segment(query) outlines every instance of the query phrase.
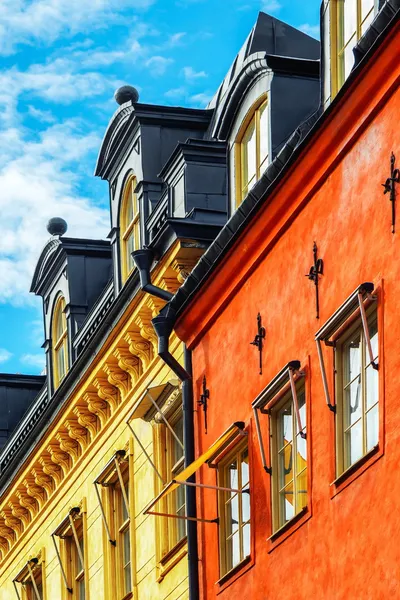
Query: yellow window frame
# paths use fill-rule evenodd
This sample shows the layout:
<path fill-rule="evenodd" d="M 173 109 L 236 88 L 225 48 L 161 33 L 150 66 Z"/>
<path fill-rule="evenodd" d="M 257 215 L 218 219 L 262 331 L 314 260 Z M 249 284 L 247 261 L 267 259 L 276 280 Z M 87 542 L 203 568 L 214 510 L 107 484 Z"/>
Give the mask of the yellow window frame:
<path fill-rule="evenodd" d="M 52 329 L 53 351 L 53 379 L 55 388 L 58 387 L 65 377 L 69 369 L 68 358 L 68 338 L 67 323 L 65 313 L 66 302 L 64 297 L 60 296 L 57 301 L 54 309 Z M 58 362 L 58 356 L 62 349 L 64 352 L 64 372 L 60 374 Z M 61 319 L 62 329 L 61 335 L 57 338 L 57 326 L 59 319 Z"/>
<path fill-rule="evenodd" d="M 250 530 L 250 550 L 251 548 L 251 507 L 248 521 L 243 521 L 243 497 L 247 492 L 231 492 L 219 490 L 218 495 L 219 519 L 219 545 L 220 567 L 220 578 L 224 577 L 231 571 L 236 568 L 251 555 L 244 555 L 244 528 L 249 524 Z M 236 445 L 229 454 L 220 461 L 217 466 L 218 487 L 231 488 L 232 486 L 229 478 L 228 469 L 233 460 L 237 460 L 238 468 L 237 473 L 238 477 L 237 490 L 245 490 L 249 488 L 250 483 L 250 467 L 249 470 L 249 481 L 243 484 L 242 479 L 241 465 L 243 456 L 247 451 L 247 460 L 249 466 L 249 458 L 248 439 Z M 229 545 L 228 537 L 232 539 L 235 532 L 228 535 L 227 521 L 229 513 L 227 509 L 227 505 L 235 496 L 237 497 L 238 513 L 239 552 L 240 558 L 238 564 L 232 565 L 230 561 L 228 545 Z"/>
<path fill-rule="evenodd" d="M 250 188 L 260 179 L 264 165 L 269 162 L 270 155 L 269 140 L 268 143 L 268 154 L 261 164 L 261 136 L 260 117 L 263 110 L 269 110 L 268 105 L 268 95 L 263 95 L 251 109 L 241 128 L 237 137 L 235 156 L 236 184 L 236 208 L 240 205 L 245 198 Z M 244 158 L 245 154 L 244 147 L 245 147 L 244 140 L 248 132 L 253 125 L 255 129 L 256 139 L 256 173 L 254 178 L 250 181 L 244 182 L 245 176 L 245 165 Z M 268 141 L 269 139 L 269 130 L 268 132 Z"/>
<path fill-rule="evenodd" d="M 274 533 L 283 527 L 305 509 L 308 504 L 308 463 L 301 466 L 298 457 L 298 442 L 299 438 L 303 438 L 306 445 L 307 456 L 308 454 L 308 441 L 305 434 L 304 439 L 298 429 L 298 423 L 292 390 L 290 388 L 277 403 L 271 409 L 271 455 L 272 477 L 272 524 Z M 294 513 L 290 520 L 282 520 L 282 511 L 280 507 L 281 499 L 281 493 L 290 483 L 280 486 L 279 477 L 281 473 L 279 466 L 279 455 L 283 453 L 284 457 L 284 467 L 286 464 L 286 458 L 288 458 L 292 468 L 292 491 L 294 503 Z M 290 456 L 287 451 L 290 446 L 289 441 L 281 449 L 278 442 L 279 434 L 279 428 L 278 417 L 280 412 L 285 406 L 291 404 L 292 434 L 292 452 Z M 306 482 L 306 493 L 305 502 L 298 502 L 298 478 L 305 473 Z M 306 412 L 307 415 L 307 401 L 304 381 L 300 381 L 296 386 L 296 391 L 298 399 L 304 393 Z M 306 428 L 307 416 L 303 423 L 302 433 L 306 434 Z"/>
<path fill-rule="evenodd" d="M 133 247 L 131 252 L 140 248 L 140 217 L 138 199 L 135 190 L 137 183 L 136 177 L 133 174 L 128 180 L 125 186 L 122 203 L 121 212 L 120 237 L 121 256 L 122 276 L 123 284 L 135 268 L 131 262 L 129 246 L 129 240 L 133 234 Z M 129 218 L 130 210 L 132 208 L 132 218 Z"/>
<path fill-rule="evenodd" d="M 372 8 L 366 16 L 362 19 L 362 0 L 353 0 L 356 4 L 357 17 L 356 18 L 356 32 L 348 41 L 344 40 L 344 2 L 347 0 L 331 0 L 330 7 L 330 35 L 331 57 L 331 96 L 333 100 L 345 82 L 344 64 L 341 64 L 342 56 L 344 62 L 344 54 L 347 48 L 351 43 L 354 47 L 362 35 L 362 28 L 364 24 L 370 16 L 372 12 L 376 12 L 376 0 Z"/>
<path fill-rule="evenodd" d="M 357 461 L 346 463 L 345 457 L 350 448 L 345 433 L 356 424 L 353 424 L 346 428 L 344 411 L 345 405 L 344 393 L 344 388 L 349 386 L 351 382 L 344 384 L 344 374 L 346 357 L 344 353 L 347 344 L 355 335 L 359 334 L 360 338 L 360 381 L 361 391 L 360 395 L 361 405 L 362 441 L 362 449 L 363 453 L 359 460 L 360 460 L 374 448 L 368 448 L 367 443 L 367 415 L 376 406 L 378 406 L 378 444 L 379 442 L 380 403 L 379 394 L 379 371 L 376 371 L 378 379 L 378 400 L 366 410 L 367 404 L 367 380 L 366 370 L 370 365 L 361 317 L 360 315 L 355 321 L 335 342 L 336 400 L 335 398 L 336 412 L 336 466 L 337 476 L 342 475 L 346 470 L 351 468 Z M 372 306 L 366 313 L 369 330 L 372 324 L 376 322 L 378 339 L 378 352 L 374 359 L 376 363 L 379 359 L 379 330 L 378 315 L 376 306 Z"/>

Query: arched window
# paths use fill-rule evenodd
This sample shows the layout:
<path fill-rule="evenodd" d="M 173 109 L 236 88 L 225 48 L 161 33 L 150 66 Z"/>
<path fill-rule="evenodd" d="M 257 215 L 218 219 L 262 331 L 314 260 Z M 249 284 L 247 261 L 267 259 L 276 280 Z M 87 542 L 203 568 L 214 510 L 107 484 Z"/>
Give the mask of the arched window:
<path fill-rule="evenodd" d="M 237 181 L 236 202 L 237 206 L 243 201 L 250 189 L 261 176 L 267 166 L 269 157 L 269 121 L 268 100 L 266 98 L 251 114 L 250 120 L 246 120 L 245 124 L 245 128 L 240 131 L 238 138 L 236 159 L 238 166 L 236 170 Z"/>
<path fill-rule="evenodd" d="M 52 334 L 53 352 L 54 386 L 58 387 L 64 378 L 68 370 L 68 349 L 67 326 L 65 311 L 65 307 L 66 305 L 64 297 L 60 296 L 55 307 L 53 317 L 53 330 Z"/>
<path fill-rule="evenodd" d="M 375 16 L 377 0 L 333 0 L 331 4 L 331 45 L 332 57 L 331 55 L 332 96 L 335 96 L 342 86 L 353 68 L 354 62 L 353 48 L 365 32 Z"/>
<path fill-rule="evenodd" d="M 122 278 L 124 283 L 134 268 L 134 263 L 130 253 L 140 248 L 140 229 L 139 210 L 137 196 L 135 192 L 136 182 L 136 177 L 131 177 L 128 181 L 125 188 L 123 198 L 121 209 L 120 230 L 121 253 L 122 267 Z"/>

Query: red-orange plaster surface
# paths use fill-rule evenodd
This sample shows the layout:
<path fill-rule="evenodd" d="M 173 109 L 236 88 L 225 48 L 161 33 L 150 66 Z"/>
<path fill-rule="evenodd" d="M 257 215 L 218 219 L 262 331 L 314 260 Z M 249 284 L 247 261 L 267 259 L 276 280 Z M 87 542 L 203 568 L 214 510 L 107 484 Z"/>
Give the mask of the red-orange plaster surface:
<path fill-rule="evenodd" d="M 400 207 L 398 211 L 398 233 L 391 234 L 391 205 L 381 185 L 390 174 L 390 155 L 393 150 L 400 165 L 400 30 L 398 25 L 333 111 L 244 234 L 178 322 L 177 333 L 193 350 L 194 384 L 196 399 L 200 396 L 202 377 L 206 374 L 210 397 L 208 405 L 208 434 L 204 433 L 202 410 L 195 413 L 196 451 L 201 454 L 233 421 L 245 421 L 249 429 L 253 545 L 250 565 L 246 565 L 229 582 L 219 586 L 218 526 L 212 523 L 199 525 L 199 544 L 201 597 L 241 600 L 249 593 L 255 600 L 284 598 L 338 600 L 400 598 L 400 477 L 398 468 L 400 456 Z M 335 494 L 334 415 L 326 407 L 314 338 L 316 332 L 356 287 L 364 281 L 372 281 L 379 288 L 378 311 L 380 334 L 381 435 L 379 452 Z M 251 409 L 252 401 L 288 361 L 297 359 L 307 366 L 306 380 L 309 436 L 310 493 L 309 512 L 280 539 L 271 541 L 270 477 L 263 471 Z M 324 274 L 320 280 L 320 321 L 315 320 L 315 285 L 305 277 L 313 261 L 312 247 L 315 240 L 324 263 Z M 258 351 L 250 344 L 256 333 L 256 314 L 260 312 L 266 329 L 262 376 L 258 371 Z M 218 514 L 215 492 L 203 489 L 198 495 L 199 517 L 213 518 Z M 198 476 L 200 482 L 216 484 L 216 471 L 203 466 Z M 261 427 L 268 446 L 267 416 L 261 415 Z M 328 366 L 332 366 L 331 350 L 323 348 Z M 329 368 L 329 386 L 333 390 L 333 374 Z"/>

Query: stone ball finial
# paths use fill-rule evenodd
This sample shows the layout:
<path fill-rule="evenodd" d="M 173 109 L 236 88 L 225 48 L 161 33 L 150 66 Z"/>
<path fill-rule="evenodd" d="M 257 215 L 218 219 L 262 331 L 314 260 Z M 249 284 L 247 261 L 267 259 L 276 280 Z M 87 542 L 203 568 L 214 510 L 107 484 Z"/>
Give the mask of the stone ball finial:
<path fill-rule="evenodd" d="M 47 230 L 51 235 L 56 236 L 61 236 L 65 234 L 68 228 L 67 223 L 65 220 L 59 217 L 53 217 L 48 221 L 47 226 Z"/>
<path fill-rule="evenodd" d="M 133 104 L 139 101 L 139 94 L 136 88 L 132 86 L 128 85 L 124 85 L 116 90 L 114 96 L 115 99 L 118 104 L 121 105 L 129 101 L 131 101 Z"/>

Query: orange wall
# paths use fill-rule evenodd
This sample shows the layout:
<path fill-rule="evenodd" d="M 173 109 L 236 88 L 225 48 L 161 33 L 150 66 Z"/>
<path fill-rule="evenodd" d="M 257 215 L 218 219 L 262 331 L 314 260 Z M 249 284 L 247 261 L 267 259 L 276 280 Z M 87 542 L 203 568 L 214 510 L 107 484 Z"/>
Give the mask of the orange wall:
<path fill-rule="evenodd" d="M 241 599 L 250 591 L 255 599 L 308 598 L 373 600 L 400 597 L 399 584 L 400 547 L 399 480 L 400 442 L 400 185 L 398 189 L 397 233 L 391 234 L 391 204 L 381 185 L 390 174 L 390 155 L 393 149 L 400 167 L 400 65 L 400 29 L 399 25 L 334 110 L 252 224 L 180 320 L 176 332 L 193 350 L 195 397 L 199 397 L 202 378 L 205 373 L 210 391 L 208 435 L 204 434 L 202 411 L 196 413 L 197 450 L 200 454 L 234 421 L 244 420 L 249 427 L 253 544 L 252 562 L 224 586 L 219 586 L 217 524 L 199 525 L 201 598 Z M 380 335 L 380 394 L 382 425 L 379 453 L 345 485 L 338 488 L 329 484 L 335 479 L 334 450 L 334 416 L 326 405 L 313 335 L 358 285 L 369 280 L 380 286 L 378 308 Z M 298 358 L 306 368 L 310 478 L 309 511 L 297 529 L 271 543 L 270 476 L 263 472 L 250 404 L 287 362 Z M 326 270 L 320 281 L 321 320 L 315 319 L 315 287 L 305 276 L 313 262 L 312 247 L 315 239 Z M 254 338 L 259 310 L 266 328 L 262 376 L 258 371 L 258 352 L 250 343 Z M 200 517 L 213 518 L 218 514 L 215 493 L 207 489 L 198 494 Z M 203 466 L 197 480 L 216 484 L 215 470 Z M 261 424 L 267 446 L 267 417 L 261 414 Z"/>

